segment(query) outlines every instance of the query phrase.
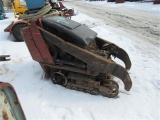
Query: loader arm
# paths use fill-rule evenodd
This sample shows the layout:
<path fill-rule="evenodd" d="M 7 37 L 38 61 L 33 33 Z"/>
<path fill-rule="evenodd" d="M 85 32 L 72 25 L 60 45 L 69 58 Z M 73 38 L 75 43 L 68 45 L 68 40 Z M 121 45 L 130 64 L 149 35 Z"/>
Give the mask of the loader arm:
<path fill-rule="evenodd" d="M 126 70 L 130 70 L 131 66 L 131 61 L 126 51 L 113 43 L 109 41 L 103 39 L 99 37 L 96 37 L 96 42 L 98 46 L 102 48 L 103 46 L 104 48 L 106 44 L 106 47 L 108 45 L 112 45 L 115 49 L 116 53 L 115 57 L 120 58 L 118 59 L 122 60 L 125 65 Z"/>

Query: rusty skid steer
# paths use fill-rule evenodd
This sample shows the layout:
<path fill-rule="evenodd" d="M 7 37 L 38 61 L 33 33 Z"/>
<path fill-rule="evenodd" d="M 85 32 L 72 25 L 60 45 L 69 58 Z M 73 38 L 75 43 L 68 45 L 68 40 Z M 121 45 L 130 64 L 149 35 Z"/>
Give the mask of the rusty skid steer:
<path fill-rule="evenodd" d="M 54 17 L 49 17 L 41 19 L 35 22 L 32 22 L 31 25 L 21 30 L 21 33 L 33 59 L 38 62 L 39 62 L 45 73 L 45 77 L 50 77 L 54 84 L 58 84 L 70 89 L 81 91 L 95 95 L 100 94 L 104 96 L 112 98 L 117 96 L 119 91 L 119 85 L 114 81 L 112 76 L 116 76 L 123 81 L 125 90 L 129 91 L 131 89 L 132 83 L 129 75 L 127 71 L 131 68 L 131 62 L 129 57 L 125 50 L 110 42 L 97 37 L 97 33 L 91 30 L 85 26 L 81 24 L 66 18 L 59 16 L 52 16 Z M 118 64 L 113 61 L 111 56 L 115 56 L 124 62 L 125 68 Z"/>

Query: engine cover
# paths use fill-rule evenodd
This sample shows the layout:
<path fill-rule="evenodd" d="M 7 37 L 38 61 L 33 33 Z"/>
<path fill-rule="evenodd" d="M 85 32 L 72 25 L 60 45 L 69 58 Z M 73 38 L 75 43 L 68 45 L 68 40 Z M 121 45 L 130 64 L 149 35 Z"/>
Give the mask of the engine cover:
<path fill-rule="evenodd" d="M 91 41 L 95 40 L 95 38 L 97 35 L 97 33 L 90 29 L 86 27 L 86 26 L 79 23 L 63 17 L 59 16 L 53 16 L 51 17 L 44 18 L 43 17 L 42 22 L 44 29 L 45 29 L 50 32 L 58 36 L 66 41 L 71 42 L 69 43 L 75 44 L 82 47 L 88 46 Z"/>

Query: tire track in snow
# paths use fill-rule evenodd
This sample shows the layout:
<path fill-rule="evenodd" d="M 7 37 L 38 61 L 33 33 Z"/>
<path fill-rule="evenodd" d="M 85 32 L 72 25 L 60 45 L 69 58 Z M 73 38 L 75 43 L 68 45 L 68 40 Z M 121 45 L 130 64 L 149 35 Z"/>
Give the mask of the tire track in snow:
<path fill-rule="evenodd" d="M 115 27 L 118 29 L 122 29 L 128 33 L 132 34 L 147 41 L 148 41 L 155 46 L 158 47 L 160 46 L 160 40 L 159 42 L 160 34 L 160 25 L 159 27 L 160 21 L 160 17 L 157 16 L 152 14 L 140 11 L 134 11 L 127 9 L 128 10 L 121 8 L 121 9 L 114 7 L 115 8 L 110 7 L 100 6 L 91 4 L 86 2 L 73 1 L 71 2 L 65 2 L 64 4 L 68 6 L 71 6 L 81 12 L 90 16 L 90 17 L 98 19 L 103 21 L 108 25 L 114 27 Z"/>

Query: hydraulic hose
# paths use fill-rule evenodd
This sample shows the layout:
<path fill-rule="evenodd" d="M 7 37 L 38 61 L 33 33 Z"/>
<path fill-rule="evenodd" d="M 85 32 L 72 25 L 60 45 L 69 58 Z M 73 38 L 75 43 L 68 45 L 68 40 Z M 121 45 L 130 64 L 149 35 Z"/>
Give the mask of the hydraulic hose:
<path fill-rule="evenodd" d="M 53 9 L 52 8 L 52 7 L 50 3 L 47 3 L 44 7 L 37 12 L 32 14 L 28 14 L 28 10 L 23 13 L 23 18 L 22 16 L 23 20 L 25 20 L 29 21 L 29 22 L 33 20 L 37 20 L 39 18 L 53 15 L 58 15 L 59 13 L 57 10 Z"/>

